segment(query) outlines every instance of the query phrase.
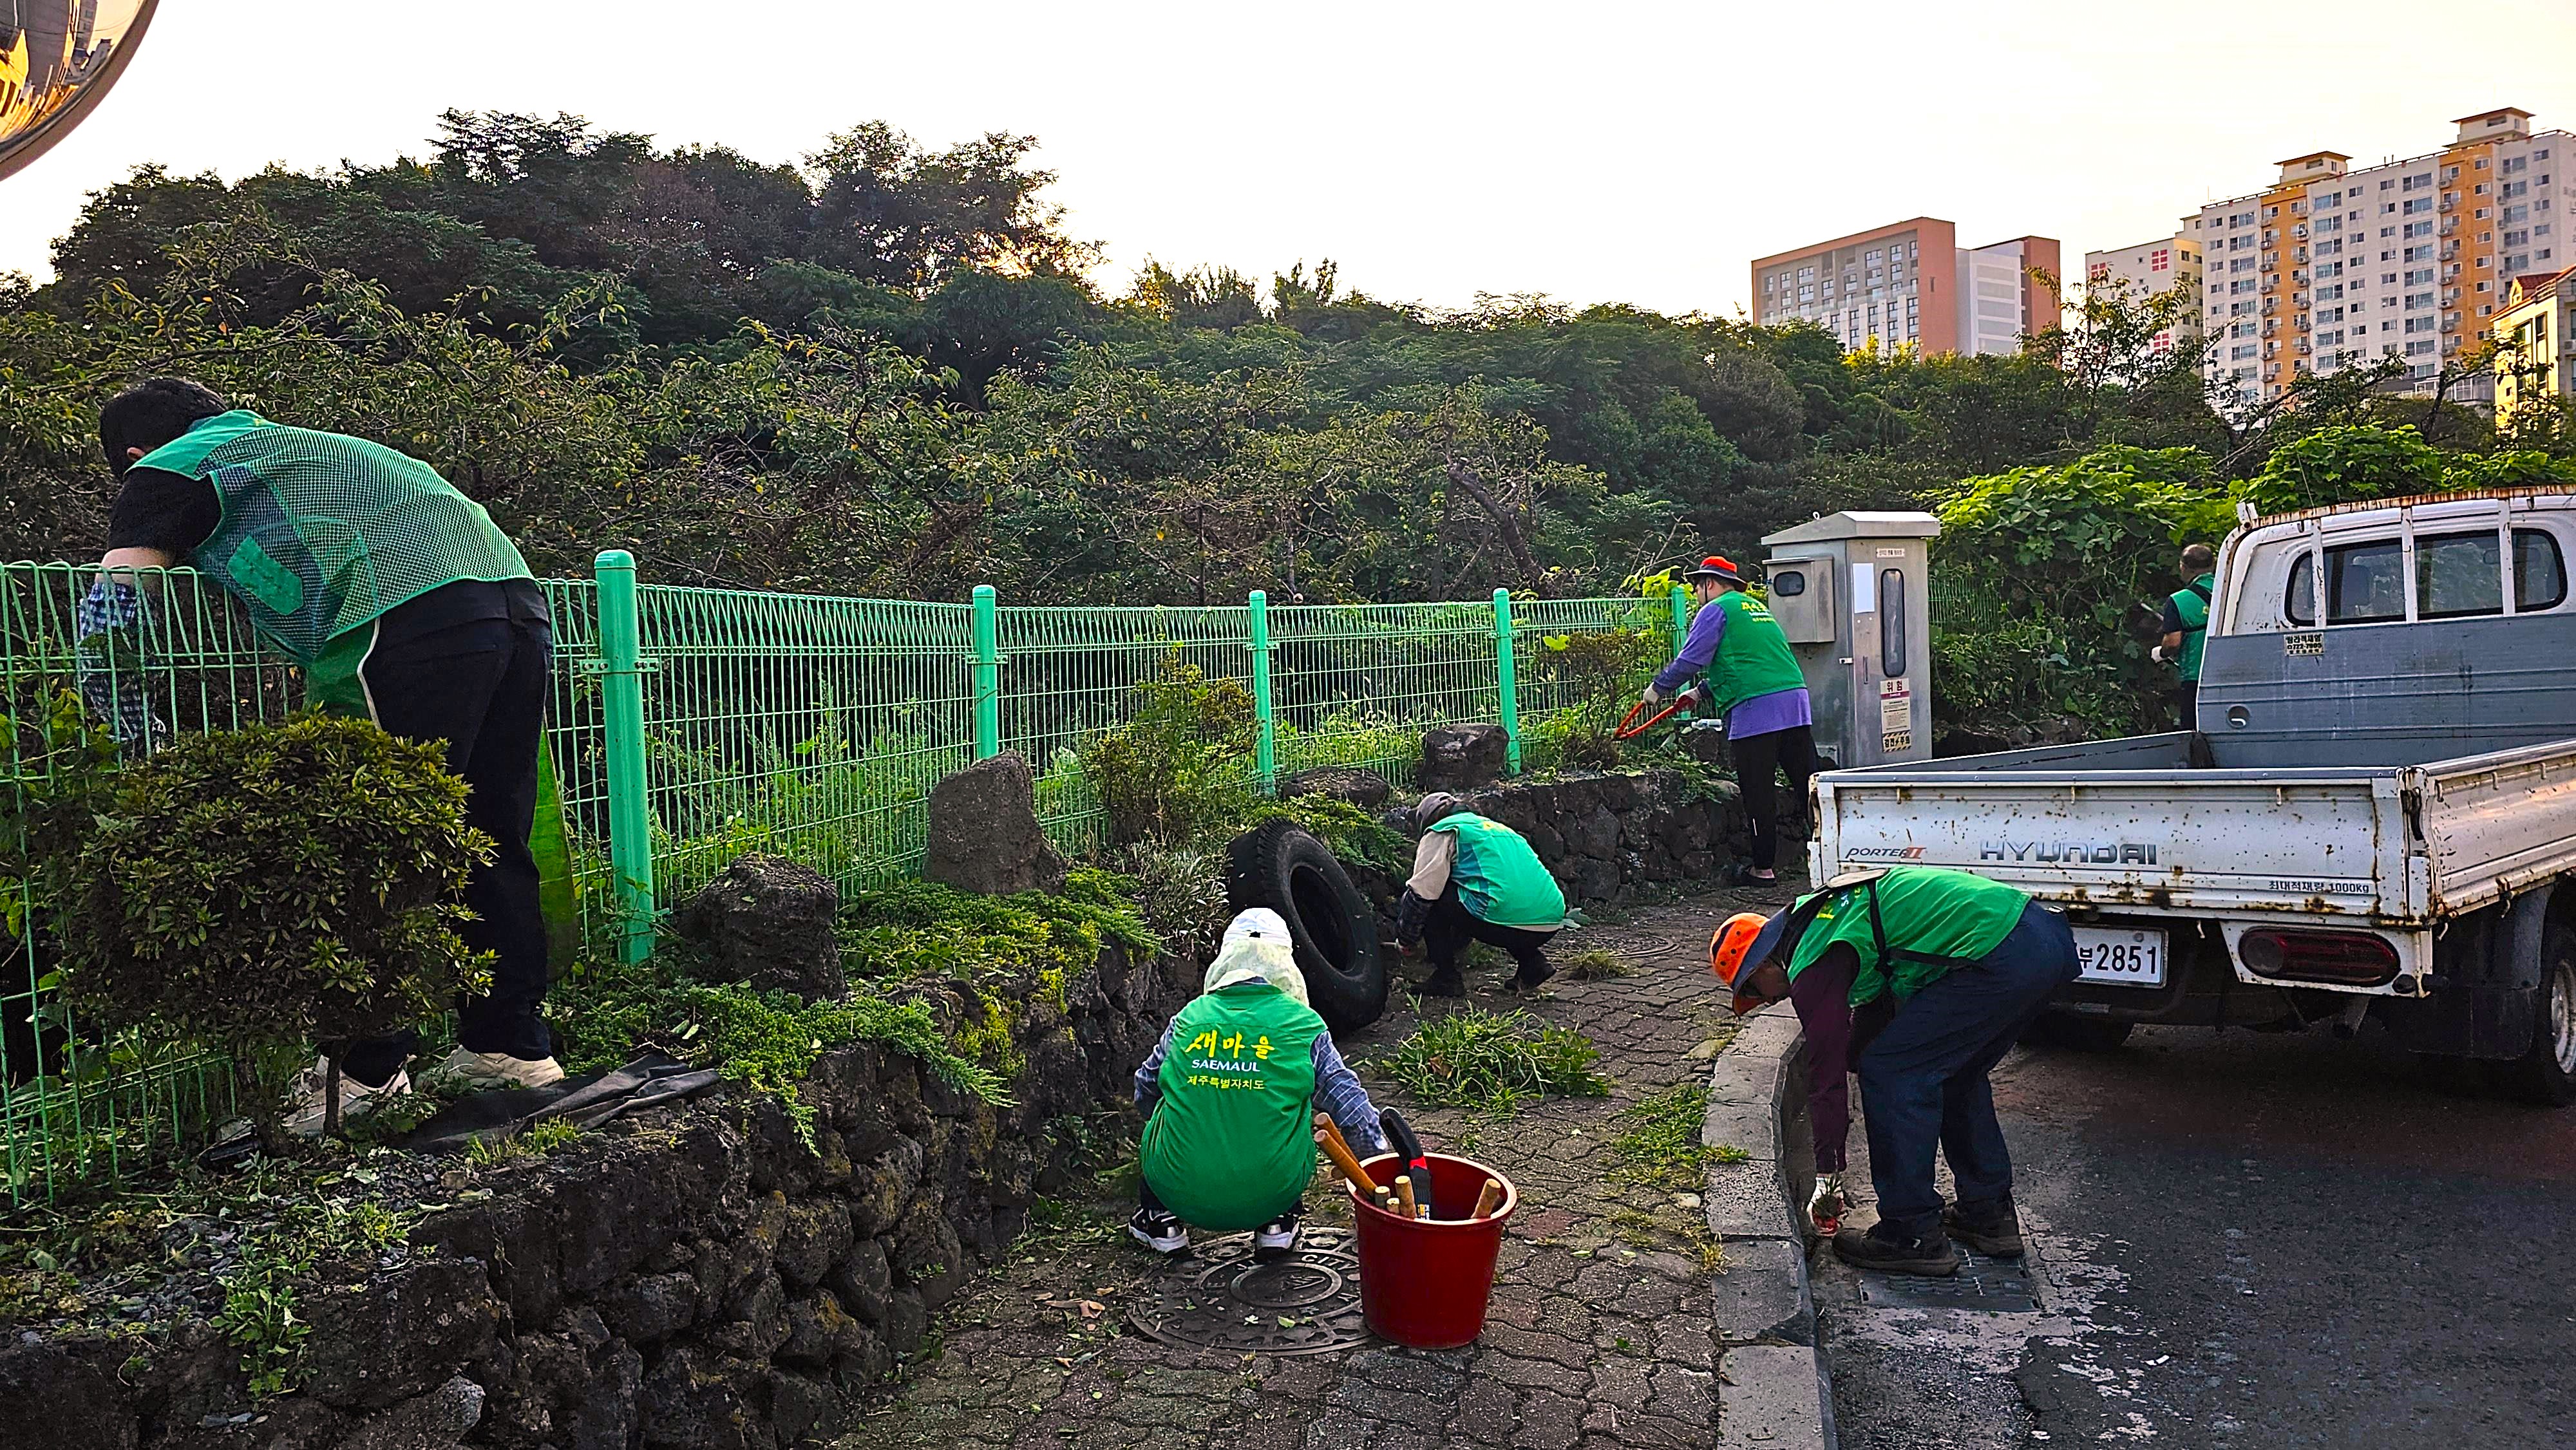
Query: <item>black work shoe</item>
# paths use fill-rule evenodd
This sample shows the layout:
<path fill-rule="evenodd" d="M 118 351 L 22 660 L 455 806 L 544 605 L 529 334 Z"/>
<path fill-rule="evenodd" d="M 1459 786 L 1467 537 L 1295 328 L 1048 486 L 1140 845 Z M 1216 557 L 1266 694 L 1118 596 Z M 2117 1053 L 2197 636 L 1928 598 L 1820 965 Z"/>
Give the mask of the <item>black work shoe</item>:
<path fill-rule="evenodd" d="M 1534 970 L 1524 965 L 1512 979 L 1510 985 L 1514 990 L 1522 992 L 1534 992 L 1555 975 L 1557 970 L 1551 965 L 1543 962 Z"/>
<path fill-rule="evenodd" d="M 1131 1236 L 1156 1252 L 1167 1255 L 1177 1255 L 1187 1252 L 1189 1245 L 1187 1229 L 1177 1217 L 1166 1211 L 1139 1207 L 1131 1217 L 1128 1227 Z"/>
<path fill-rule="evenodd" d="M 1272 1262 L 1286 1258 L 1295 1252 L 1301 1229 L 1301 1209 L 1293 1208 L 1255 1230 L 1254 1258 L 1260 1262 Z"/>
<path fill-rule="evenodd" d="M 1902 1239 L 1882 1233 L 1883 1223 L 1864 1233 L 1848 1228 L 1836 1234 L 1833 1241 L 1836 1256 L 1857 1268 L 1934 1277 L 1955 1276 L 1963 1262 L 1955 1247 L 1939 1233 L 1920 1239 Z"/>
<path fill-rule="evenodd" d="M 1457 998 L 1467 995 L 1462 971 L 1457 965 L 1436 968 L 1419 990 L 1421 996 Z"/>
<path fill-rule="evenodd" d="M 1943 1226 L 1948 1236 L 1975 1253 L 1991 1258 L 2006 1259 L 2022 1257 L 2026 1251 L 2016 1215 L 2007 1201 L 1999 1213 L 1991 1211 L 1966 1216 L 1956 1204 L 1944 1211 Z"/>

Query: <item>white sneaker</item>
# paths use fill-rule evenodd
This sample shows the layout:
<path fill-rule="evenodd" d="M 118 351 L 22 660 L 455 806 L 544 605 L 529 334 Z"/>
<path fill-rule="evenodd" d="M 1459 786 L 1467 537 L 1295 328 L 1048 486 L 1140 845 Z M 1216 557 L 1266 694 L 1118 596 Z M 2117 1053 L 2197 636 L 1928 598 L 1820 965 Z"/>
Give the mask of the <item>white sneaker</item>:
<path fill-rule="evenodd" d="M 470 1088 L 516 1087 L 521 1088 L 543 1087 L 563 1080 L 566 1075 L 554 1057 L 526 1060 L 504 1053 L 476 1053 L 460 1046 L 443 1059 L 428 1075 L 440 1081 Z"/>
<path fill-rule="evenodd" d="M 325 1131 L 328 1060 L 318 1057 L 314 1066 L 297 1076 L 294 1104 L 284 1124 L 288 1132 L 306 1138 L 317 1138 Z M 412 1085 L 407 1072 L 398 1070 L 395 1076 L 381 1087 L 371 1087 L 342 1072 L 339 1083 L 339 1108 L 342 1125 L 366 1115 L 393 1098 L 410 1093 Z"/>

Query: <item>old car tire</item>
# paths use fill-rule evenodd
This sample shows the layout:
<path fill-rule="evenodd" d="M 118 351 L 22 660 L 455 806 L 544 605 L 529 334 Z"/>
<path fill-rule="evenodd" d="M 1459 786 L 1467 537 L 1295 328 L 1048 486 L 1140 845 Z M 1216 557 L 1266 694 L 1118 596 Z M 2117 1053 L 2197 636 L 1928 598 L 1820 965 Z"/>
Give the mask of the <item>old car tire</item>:
<path fill-rule="evenodd" d="M 2046 1010 L 2025 1028 L 2019 1040 L 2024 1045 L 2096 1052 L 2115 1050 L 2125 1044 L 2136 1026 L 2134 1022 Z"/>
<path fill-rule="evenodd" d="M 1234 840 L 1228 851 L 1227 885 L 1230 910 L 1269 906 L 1286 919 L 1312 1005 L 1334 1032 L 1366 1027 L 1382 1015 L 1388 995 L 1388 978 L 1379 950 L 1375 912 L 1324 843 L 1289 821 L 1278 819 Z"/>
<path fill-rule="evenodd" d="M 2554 923 L 2546 927 L 2542 939 L 2541 981 L 2534 1007 L 2534 1043 L 2524 1058 L 2502 1066 L 2505 1084 L 2513 1095 L 2536 1104 L 2560 1108 L 2576 1102 L 2576 927 Z"/>

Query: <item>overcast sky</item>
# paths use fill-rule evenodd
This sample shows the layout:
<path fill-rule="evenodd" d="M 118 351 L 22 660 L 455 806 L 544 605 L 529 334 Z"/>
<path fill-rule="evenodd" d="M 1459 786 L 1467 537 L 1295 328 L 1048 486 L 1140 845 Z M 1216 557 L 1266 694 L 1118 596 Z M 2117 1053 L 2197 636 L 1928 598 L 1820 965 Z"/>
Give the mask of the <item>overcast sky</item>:
<path fill-rule="evenodd" d="M 2040 0 L 1844 0 L 1837 4 L 1473 3 L 1091 4 L 658 3 L 654 0 L 166 0 L 130 71 L 76 135 L 0 186 L 0 267 L 45 275 L 47 247 L 93 190 L 146 161 L 237 177 L 273 161 L 306 168 L 420 152 L 442 107 L 573 113 L 670 144 L 722 143 L 763 161 L 800 158 L 831 131 L 877 117 L 936 145 L 997 129 L 1038 135 L 1075 234 L 1106 244 L 1102 284 L 1116 291 L 1141 261 L 1228 263 L 1256 276 L 1331 256 L 1349 285 L 1384 298 L 1463 306 L 1479 292 L 1543 292 L 1561 299 L 1731 314 L 1745 302 L 1750 258 L 1919 213 L 1951 219 L 1969 246 L 2029 232 L 2061 238 L 2070 256 L 2170 233 L 2180 212 L 2265 185 L 2278 158 L 2327 147 L 2370 160 L 2437 150 L 2460 115 L 2509 104 L 2535 111 L 2541 128 L 2576 125 L 2576 2 L 2488 0 L 2446 21 L 2431 0 L 2153 6 Z"/>

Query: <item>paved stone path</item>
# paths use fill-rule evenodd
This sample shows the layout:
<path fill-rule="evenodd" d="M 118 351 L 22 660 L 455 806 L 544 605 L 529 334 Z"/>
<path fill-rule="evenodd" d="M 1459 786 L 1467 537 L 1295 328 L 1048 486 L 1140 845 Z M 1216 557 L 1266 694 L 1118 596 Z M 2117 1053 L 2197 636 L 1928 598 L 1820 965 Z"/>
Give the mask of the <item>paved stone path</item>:
<path fill-rule="evenodd" d="M 1473 1005 L 1520 1007 L 1591 1037 L 1614 1086 L 1608 1099 L 1546 1100 L 1498 1123 L 1418 1106 L 1367 1066 L 1414 1030 L 1417 1004 L 1399 994 L 1382 1022 L 1341 1042 L 1381 1105 L 1401 1106 L 1433 1148 L 1476 1158 L 1511 1174 L 1524 1196 L 1501 1255 L 1489 1323 L 1481 1341 L 1465 1350 L 1429 1353 L 1379 1346 L 1303 1358 L 1180 1350 L 1122 1331 L 1127 1303 L 1152 1268 L 1123 1232 L 1132 1175 L 1104 1177 L 1097 1200 L 1066 1209 L 1048 1234 L 1034 1235 L 942 1312 L 933 1349 L 841 1442 L 842 1450 L 944 1445 L 1003 1447 L 1225 1446 L 1229 1450 L 1430 1450 L 1434 1447 L 1692 1447 L 1713 1441 L 1716 1407 L 1709 1241 L 1696 1197 L 1623 1181 L 1608 1143 L 1626 1128 L 1619 1114 L 1642 1097 L 1706 1075 L 1706 1057 L 1730 1030 L 1725 996 L 1705 967 L 1706 938 L 1724 913 L 1785 900 L 1778 892 L 1718 892 L 1678 904 L 1638 907 L 1558 940 L 1551 957 L 1604 947 L 1639 968 L 1634 976 L 1575 982 L 1562 973 L 1535 1002 L 1504 996 L 1500 962 L 1470 972 Z M 1346 1195 L 1319 1190 L 1309 1195 L 1310 1222 L 1348 1225 Z M 1425 968 L 1406 961 L 1399 975 L 1417 981 Z M 1424 1000 L 1417 1008 L 1437 1015 L 1451 1004 Z"/>

